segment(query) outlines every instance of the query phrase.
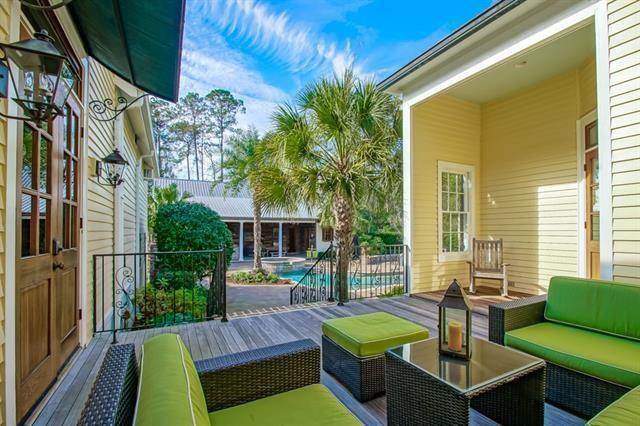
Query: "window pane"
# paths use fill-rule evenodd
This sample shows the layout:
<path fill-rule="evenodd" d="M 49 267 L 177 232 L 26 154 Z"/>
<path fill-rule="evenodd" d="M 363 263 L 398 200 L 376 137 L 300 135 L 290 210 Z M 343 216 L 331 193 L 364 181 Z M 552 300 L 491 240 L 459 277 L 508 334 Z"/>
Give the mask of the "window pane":
<path fill-rule="evenodd" d="M 443 232 L 450 232 L 451 229 L 450 220 L 451 215 L 447 213 L 443 214 Z"/>
<path fill-rule="evenodd" d="M 450 234 L 446 233 L 444 233 L 443 236 L 442 251 L 445 252 L 449 252 L 451 251 L 450 244 Z"/>
<path fill-rule="evenodd" d="M 49 236 L 50 216 L 50 201 L 45 199 L 39 199 L 39 214 L 38 246 L 38 250 L 39 254 L 45 253 L 49 253 L 49 241 L 48 234 Z"/>
<path fill-rule="evenodd" d="M 40 142 L 39 165 L 39 174 L 38 187 L 40 191 L 48 193 L 50 192 L 49 185 L 49 180 L 50 148 L 50 142 L 44 138 L 41 138 Z"/>
<path fill-rule="evenodd" d="M 600 231 L 600 225 L 599 214 L 592 214 L 591 217 L 591 240 L 594 241 L 599 241 Z"/>
<path fill-rule="evenodd" d="M 456 184 L 456 175 L 452 173 L 449 173 L 448 176 L 449 191 L 451 192 L 455 192 L 457 191 Z"/>
<path fill-rule="evenodd" d="M 76 200 L 77 184 L 77 178 L 76 180 L 77 172 L 77 164 L 76 160 L 71 159 L 71 163 L 70 184 L 71 194 L 70 198 L 73 200 Z"/>
<path fill-rule="evenodd" d="M 457 232 L 458 230 L 459 219 L 459 215 L 457 214 L 452 214 L 451 217 L 451 226 L 450 231 L 453 232 Z"/>
<path fill-rule="evenodd" d="M 70 150 L 70 146 L 68 134 L 69 124 L 70 117 L 71 111 L 70 107 L 67 105 L 65 107 L 65 113 L 63 119 L 63 129 L 64 127 L 63 136 L 63 145 L 66 149 Z"/>
<path fill-rule="evenodd" d="M 597 122 L 587 128 L 586 136 L 587 140 L 586 143 L 587 149 L 598 145 L 597 130 Z"/>
<path fill-rule="evenodd" d="M 22 151 L 22 158 L 21 181 L 22 187 L 35 189 L 34 187 L 33 170 L 34 172 L 33 163 L 34 165 L 33 156 L 33 144 L 35 136 L 34 132 L 28 125 L 24 125 Z"/>
<path fill-rule="evenodd" d="M 461 242 L 462 246 L 461 247 L 461 251 L 467 251 L 469 247 L 468 240 L 469 242 L 469 237 L 467 233 L 463 233 L 465 234 L 461 234 Z"/>
<path fill-rule="evenodd" d="M 458 174 L 456 175 L 457 179 L 457 192 L 461 193 L 462 192 L 464 187 L 463 184 L 463 176 L 462 174 Z"/>
<path fill-rule="evenodd" d="M 463 232 L 468 232 L 468 215 L 466 214 L 461 214 L 459 215 L 460 221 L 460 225 L 458 229 Z"/>
<path fill-rule="evenodd" d="M 77 247 L 76 224 L 77 226 L 77 207 L 71 206 L 70 228 L 70 234 L 71 232 L 70 241 L 70 247 Z"/>
<path fill-rule="evenodd" d="M 443 193 L 442 196 L 442 210 L 447 211 L 449 210 L 449 194 L 447 193 Z"/>
<path fill-rule="evenodd" d="M 458 252 L 460 251 L 459 242 L 459 234 L 457 233 L 452 233 L 451 236 L 451 251 L 454 252 Z"/>
<path fill-rule="evenodd" d="M 63 169 L 62 176 L 63 181 L 62 184 L 62 196 L 64 199 L 68 199 L 68 194 L 69 180 L 69 157 L 65 152 L 64 156 L 64 160 L 62 165 Z"/>
<path fill-rule="evenodd" d="M 32 207 L 35 202 L 35 197 L 29 196 L 31 195 L 22 194 L 21 201 L 21 256 L 23 257 L 30 256 L 35 254 L 35 247 L 31 247 L 31 238 L 34 232 L 35 232 L 32 225 Z"/>
<path fill-rule="evenodd" d="M 449 203 L 448 210 L 451 211 L 458 211 L 456 204 L 456 196 L 453 194 L 451 194 L 449 198 Z"/>
<path fill-rule="evenodd" d="M 466 212 L 467 210 L 466 202 L 465 198 L 466 198 L 464 194 L 459 194 L 458 197 L 458 203 L 460 210 L 458 211 Z"/>
<path fill-rule="evenodd" d="M 71 248 L 70 241 L 70 207 L 67 203 L 63 203 L 63 219 L 62 217 L 63 225 L 63 248 Z"/>
<path fill-rule="evenodd" d="M 448 190 L 448 173 L 442 173 L 441 178 L 442 191 L 445 192 L 449 191 Z"/>
<path fill-rule="evenodd" d="M 71 115 L 71 127 L 70 132 L 71 132 L 70 136 L 71 150 L 74 155 L 78 155 L 78 137 L 77 133 L 78 123 L 78 117 L 75 115 Z"/>

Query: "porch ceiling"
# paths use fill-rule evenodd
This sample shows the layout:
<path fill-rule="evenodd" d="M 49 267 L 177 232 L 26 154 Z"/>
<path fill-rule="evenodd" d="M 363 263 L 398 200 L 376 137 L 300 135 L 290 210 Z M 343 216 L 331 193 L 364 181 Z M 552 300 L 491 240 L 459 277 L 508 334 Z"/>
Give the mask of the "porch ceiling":
<path fill-rule="evenodd" d="M 501 64 L 483 73 L 473 77 L 450 89 L 448 93 L 456 97 L 480 104 L 509 95 L 514 92 L 536 84 L 575 68 L 595 53 L 595 35 L 593 23 L 572 32 L 554 40 L 543 44 L 520 55 L 515 56 Z"/>

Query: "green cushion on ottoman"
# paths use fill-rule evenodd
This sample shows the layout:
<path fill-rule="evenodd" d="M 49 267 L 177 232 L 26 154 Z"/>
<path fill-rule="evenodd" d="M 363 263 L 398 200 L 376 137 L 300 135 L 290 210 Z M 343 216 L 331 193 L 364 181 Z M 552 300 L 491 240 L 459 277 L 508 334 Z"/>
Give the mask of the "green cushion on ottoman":
<path fill-rule="evenodd" d="M 243 404 L 210 413 L 210 423 L 214 426 L 261 426 L 265 425 L 274 426 L 333 426 L 352 426 L 361 425 L 360 421 L 324 386 L 320 384 L 315 384 Z"/>
<path fill-rule="evenodd" d="M 322 325 L 322 333 L 337 344 L 357 357 L 369 357 L 383 354 L 387 349 L 401 345 L 429 338 L 429 333 L 427 329 L 411 322 L 384 312 L 376 312 L 369 314 L 325 320 Z"/>
<path fill-rule="evenodd" d="M 635 425 L 640 424 L 640 386 L 638 386 L 607 407 L 586 424 L 590 426 L 612 426 Z"/>

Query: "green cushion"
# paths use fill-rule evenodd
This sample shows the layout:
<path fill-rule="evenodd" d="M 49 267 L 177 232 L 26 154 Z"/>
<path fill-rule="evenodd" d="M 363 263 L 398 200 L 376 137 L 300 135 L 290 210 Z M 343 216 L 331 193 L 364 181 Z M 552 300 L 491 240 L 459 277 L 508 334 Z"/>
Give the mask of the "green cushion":
<path fill-rule="evenodd" d="M 640 286 L 616 282 L 564 277 L 553 277 L 550 282 L 544 317 L 550 321 L 573 325 L 614 335 L 640 340 L 640 310 L 637 303 L 640 299 Z"/>
<path fill-rule="evenodd" d="M 634 387 L 640 385 L 640 342 L 577 328 L 549 322 L 543 322 L 534 325 L 510 331 L 505 334 L 505 345 L 515 348 L 573 370 L 628 387 Z"/>
<path fill-rule="evenodd" d="M 339 401 L 333 395 L 326 387 L 320 384 L 315 384 L 229 408 L 210 413 L 210 425 L 221 426 L 235 425 L 240 426 L 284 426 L 288 425 L 297 426 L 361 425 L 362 423 Z"/>
<path fill-rule="evenodd" d="M 586 424 L 590 426 L 611 426 L 640 425 L 640 386 L 635 388 L 607 407 Z"/>
<path fill-rule="evenodd" d="M 429 333 L 427 329 L 411 322 L 384 312 L 375 312 L 375 313 L 325 320 L 322 325 L 322 331 L 324 335 L 357 357 L 368 357 L 383 354 L 387 349 L 408 343 L 429 338 Z"/>
<path fill-rule="evenodd" d="M 195 367 L 188 351 L 179 336 L 175 334 L 162 334 L 146 341 L 143 346 L 140 364 L 140 378 L 134 424 L 139 425 L 210 425 L 204 394 Z"/>

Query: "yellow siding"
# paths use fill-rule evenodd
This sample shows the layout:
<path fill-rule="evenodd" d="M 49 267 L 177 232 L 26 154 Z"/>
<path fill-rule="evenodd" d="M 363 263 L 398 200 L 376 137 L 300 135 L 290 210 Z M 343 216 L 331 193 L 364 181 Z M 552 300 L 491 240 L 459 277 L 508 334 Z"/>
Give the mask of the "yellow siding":
<path fill-rule="evenodd" d="M 505 249 L 504 261 L 511 264 L 509 280 L 516 290 L 533 293 L 544 291 L 552 275 L 576 275 L 578 262 L 577 219 L 578 202 L 576 121 L 585 114 L 595 109 L 595 60 L 591 58 L 576 69 L 501 99 L 480 105 L 443 95 L 412 108 L 412 159 L 413 195 L 412 222 L 413 292 L 422 292 L 444 287 L 454 277 L 466 284 L 468 280 L 468 266 L 463 262 L 438 262 L 437 161 L 442 160 L 476 166 L 475 187 L 475 236 L 479 238 L 503 238 Z M 484 281 L 482 285 L 500 285 L 494 281 Z"/>
<path fill-rule="evenodd" d="M 85 230 L 87 237 L 87 258 L 90 263 L 87 269 L 86 281 L 87 285 L 91 285 L 93 277 L 93 254 L 113 253 L 114 245 L 114 202 L 113 189 L 97 184 L 94 177 L 88 180 L 87 205 L 87 216 L 85 220 Z M 85 131 L 89 158 L 100 159 L 114 150 L 114 122 L 102 122 L 92 119 L 89 114 L 87 127 Z M 88 99 L 95 99 L 116 98 L 115 86 L 112 75 L 105 68 L 91 58 L 90 63 Z M 97 306 L 101 308 L 103 301 L 105 306 L 110 306 L 111 300 L 111 291 L 101 292 L 99 288 L 97 294 L 92 296 L 96 298 Z M 111 269 L 106 262 L 104 272 L 99 264 L 96 272 L 98 277 L 102 276 L 111 277 Z M 92 331 L 87 328 L 88 338 L 90 338 Z"/>
<path fill-rule="evenodd" d="M 0 121 L 0 424 L 5 424 L 5 349 L 5 327 L 6 325 L 4 307 L 5 307 L 5 273 L 6 219 L 7 179 L 7 169 L 6 165 L 7 151 L 7 130 L 6 121 L 3 117 Z M 0 2 L 0 42 L 9 43 L 10 3 L 6 2 Z M 7 113 L 5 105 L 3 112 Z M 2 104 L 6 105 L 6 101 Z"/>
<path fill-rule="evenodd" d="M 440 96 L 413 108 L 412 114 L 412 133 L 414 137 L 412 147 L 413 198 L 412 217 L 412 292 L 422 292 L 441 288 L 449 283 L 455 277 L 466 283 L 468 275 L 468 267 L 465 262 L 438 262 L 438 204 L 437 177 L 439 160 L 476 166 L 476 181 L 480 176 L 480 106 L 448 96 Z M 480 194 L 476 191 L 476 201 Z"/>
<path fill-rule="evenodd" d="M 515 284 L 517 290 L 532 292 L 544 291 L 552 275 L 577 275 L 577 240 L 576 121 L 581 114 L 577 109 L 592 110 L 596 105 L 581 106 L 576 88 L 578 76 L 576 72 L 570 72 L 509 97 L 483 105 L 482 114 L 482 141 L 481 220 L 479 237 L 484 238 L 504 238 L 504 262 L 510 263 L 509 280 Z"/>
<path fill-rule="evenodd" d="M 609 26 L 610 89 L 612 166 L 613 244 L 613 276 L 615 280 L 640 283 L 640 0 L 618 0 L 608 2 Z"/>

